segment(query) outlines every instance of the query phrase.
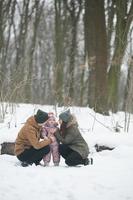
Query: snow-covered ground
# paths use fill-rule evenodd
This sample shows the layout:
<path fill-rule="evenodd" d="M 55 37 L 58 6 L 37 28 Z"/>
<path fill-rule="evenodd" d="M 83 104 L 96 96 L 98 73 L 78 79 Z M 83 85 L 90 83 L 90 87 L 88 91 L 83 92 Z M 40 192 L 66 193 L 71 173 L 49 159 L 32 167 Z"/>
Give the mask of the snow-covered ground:
<path fill-rule="evenodd" d="M 72 107 L 71 110 L 76 116 L 79 123 L 79 127 L 90 148 L 91 155 L 94 159 L 94 164 L 89 166 L 67 167 L 62 159 L 59 167 L 54 167 L 52 161 L 49 167 L 36 166 L 34 165 L 24 168 L 19 166 L 19 162 L 15 156 L 4 155 L 0 155 L 0 200 L 30 200 L 28 199 L 37 200 L 35 199 L 44 200 L 90 200 L 133 200 L 133 116 L 130 116 L 130 124 L 128 133 L 124 132 L 125 121 L 125 117 L 124 113 L 111 114 L 110 116 L 104 116 L 94 113 L 90 108 L 82 108 Z M 14 141 L 20 128 L 29 116 L 34 114 L 38 108 L 47 111 L 55 111 L 53 106 L 49 106 L 29 105 L 21 104 L 15 107 L 15 110 L 12 116 L 10 113 L 10 108 L 7 114 L 4 123 L 0 123 L 0 144 L 6 141 L 10 142 Z M 97 143 L 103 145 L 107 145 L 111 147 L 115 147 L 115 149 L 111 151 L 106 150 L 98 153 L 95 150 L 94 145 Z M 120 132 L 114 132 L 114 126 L 119 125 Z M 57 108 L 58 115 L 64 108 Z"/>

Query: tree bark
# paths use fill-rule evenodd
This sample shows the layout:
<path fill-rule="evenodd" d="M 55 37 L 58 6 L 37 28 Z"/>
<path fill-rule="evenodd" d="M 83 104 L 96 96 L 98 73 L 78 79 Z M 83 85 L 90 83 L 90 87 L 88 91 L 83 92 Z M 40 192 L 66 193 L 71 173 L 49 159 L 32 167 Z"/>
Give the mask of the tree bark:
<path fill-rule="evenodd" d="M 88 77 L 88 102 L 89 106 L 94 108 L 97 112 L 106 113 L 107 109 L 107 57 L 107 42 L 106 33 L 105 18 L 104 5 L 104 1 L 98 0 L 96 1 L 92 0 L 88 1 L 86 0 L 85 3 L 85 54 L 88 59 L 89 72 Z"/>
<path fill-rule="evenodd" d="M 68 83 L 69 93 L 68 91 L 69 96 L 73 103 L 75 101 L 76 103 L 75 96 L 75 89 L 74 89 L 76 85 L 75 80 L 75 64 L 77 48 L 77 29 L 80 16 L 80 14 L 82 10 L 82 1 L 80 0 L 73 1 L 71 0 L 70 3 L 71 4 L 67 4 L 67 8 L 70 14 L 70 25 L 71 33 L 70 38 L 71 36 L 70 43 L 70 53 L 69 57 L 70 57 L 68 69 L 69 77 Z"/>
<path fill-rule="evenodd" d="M 54 88 L 55 100 L 55 104 L 57 104 L 62 105 L 63 101 L 63 71 L 64 55 L 64 48 L 63 50 L 64 45 L 64 41 L 63 20 L 64 11 L 63 6 L 63 2 L 60 0 L 55 0 L 55 54 L 56 54 L 55 58 L 54 75 Z M 62 13 L 63 11 L 63 15 Z"/>
<path fill-rule="evenodd" d="M 122 0 L 117 0 L 116 3 L 116 12 L 117 18 L 116 27 L 115 42 L 114 46 L 115 48 L 110 68 L 108 75 L 108 104 L 110 109 L 114 112 L 116 112 L 118 109 L 118 87 L 120 75 L 120 71 L 127 44 L 127 38 L 129 30 L 133 17 L 132 12 L 133 14 L 133 0 L 132 2 L 128 13 L 128 7 L 127 9 L 128 3 L 128 1 L 126 0 L 120 1 Z"/>

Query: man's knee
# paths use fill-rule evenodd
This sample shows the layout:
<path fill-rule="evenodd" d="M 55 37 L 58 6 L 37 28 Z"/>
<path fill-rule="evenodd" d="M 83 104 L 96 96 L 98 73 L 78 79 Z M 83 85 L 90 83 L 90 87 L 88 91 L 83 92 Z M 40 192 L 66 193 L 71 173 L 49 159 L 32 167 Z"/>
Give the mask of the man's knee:
<path fill-rule="evenodd" d="M 50 146 L 48 145 L 44 147 L 43 148 L 44 154 L 48 154 L 50 151 Z"/>

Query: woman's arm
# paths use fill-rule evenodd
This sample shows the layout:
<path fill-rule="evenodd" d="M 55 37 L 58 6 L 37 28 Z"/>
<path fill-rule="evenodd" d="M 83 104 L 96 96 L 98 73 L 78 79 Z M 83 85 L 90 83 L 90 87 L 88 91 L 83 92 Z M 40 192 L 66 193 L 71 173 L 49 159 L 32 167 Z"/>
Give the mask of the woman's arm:
<path fill-rule="evenodd" d="M 64 144 L 69 144 L 73 143 L 77 135 L 76 129 L 75 131 L 73 130 L 70 131 L 70 133 L 68 129 L 68 133 L 64 136 L 61 134 L 59 130 L 55 132 L 55 135 L 58 140 Z"/>

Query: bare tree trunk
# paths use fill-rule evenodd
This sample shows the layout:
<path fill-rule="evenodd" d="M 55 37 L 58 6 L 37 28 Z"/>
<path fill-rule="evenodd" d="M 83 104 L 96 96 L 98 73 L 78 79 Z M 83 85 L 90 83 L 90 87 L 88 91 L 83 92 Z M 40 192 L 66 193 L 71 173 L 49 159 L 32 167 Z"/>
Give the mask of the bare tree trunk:
<path fill-rule="evenodd" d="M 14 0 L 12 1 L 0 1 L 0 101 L 10 101 L 10 96 L 9 89 L 10 89 L 8 84 L 9 82 L 9 66 L 8 56 L 9 48 L 11 37 L 11 29 L 13 25 L 13 20 L 15 11 L 16 1 Z M 5 92 L 6 89 L 6 94 Z"/>
<path fill-rule="evenodd" d="M 29 20 L 29 8 L 30 0 L 24 0 L 22 4 L 19 2 L 15 1 L 17 5 L 18 6 L 16 6 L 19 11 L 20 22 L 18 26 L 16 28 L 15 25 L 16 23 L 14 19 L 13 20 L 14 34 L 15 42 L 15 46 L 13 46 L 17 48 L 15 50 L 16 56 L 15 54 L 14 64 L 10 71 L 11 71 L 11 80 L 12 78 L 10 89 L 11 92 L 15 90 L 13 89 L 16 88 L 16 89 L 13 96 L 12 97 L 12 101 L 16 102 L 23 101 L 24 101 L 25 97 L 24 92 L 25 79 L 24 74 L 26 59 L 25 55 L 26 47 L 26 40 L 28 28 Z M 22 7 L 20 10 L 20 6 L 22 6 Z"/>
<path fill-rule="evenodd" d="M 133 0 L 132 2 L 128 13 L 128 7 L 127 9 L 128 4 L 128 0 L 122 0 L 124 1 L 118 0 L 116 2 L 116 8 L 117 20 L 116 25 L 115 44 L 115 48 L 113 56 L 112 61 L 108 75 L 108 102 L 110 109 L 111 109 L 115 112 L 117 111 L 118 107 L 118 87 L 120 75 L 120 70 L 122 62 L 127 44 L 127 37 L 129 30 L 133 17 L 132 12 L 133 14 Z"/>
<path fill-rule="evenodd" d="M 61 105 L 63 102 L 63 73 L 64 55 L 64 32 L 63 28 L 64 24 L 63 25 L 64 11 L 63 5 L 64 3 L 60 0 L 55 0 L 55 58 L 54 75 L 54 88 L 55 100 L 55 104 L 59 103 L 57 104 Z M 63 11 L 63 15 L 62 13 Z"/>
<path fill-rule="evenodd" d="M 89 72 L 88 77 L 88 102 L 90 106 L 90 107 L 94 107 L 94 109 L 98 112 L 106 113 L 107 109 L 107 105 L 106 101 L 107 95 L 107 43 L 106 32 L 105 19 L 104 6 L 104 2 L 99 0 L 96 1 L 92 0 L 88 1 L 86 0 L 85 3 L 85 49 L 86 59 L 88 59 Z"/>
<path fill-rule="evenodd" d="M 34 8 L 35 16 L 32 23 L 33 23 L 33 28 L 32 26 L 33 32 L 33 34 L 31 38 L 31 43 L 29 51 L 29 56 L 27 68 L 26 80 L 25 89 L 25 99 L 27 103 L 34 102 L 35 102 L 35 99 L 33 99 L 32 90 L 33 89 L 34 91 L 34 85 L 36 81 L 36 77 L 34 77 L 33 72 L 34 58 L 34 54 L 36 45 L 37 33 L 39 25 L 40 20 L 44 6 L 44 2 L 46 1 L 39 2 L 41 1 L 35 1 Z M 36 95 L 37 97 L 37 94 Z"/>
<path fill-rule="evenodd" d="M 115 6 L 115 1 L 117 0 L 108 0 L 107 3 L 107 10 L 108 12 L 107 16 L 108 14 L 107 27 L 107 41 L 108 57 L 108 65 L 110 65 L 111 55 L 111 44 L 112 36 L 114 32 L 114 18 L 116 13 Z"/>
<path fill-rule="evenodd" d="M 78 0 L 74 1 L 70 1 L 70 5 L 67 4 L 67 8 L 70 14 L 71 26 L 71 34 L 70 51 L 70 55 L 69 68 L 68 72 L 69 74 L 69 78 L 68 82 L 69 86 L 69 96 L 72 100 L 72 101 L 76 103 L 75 94 L 75 90 L 77 82 L 76 84 L 75 81 L 75 64 L 77 49 L 77 29 L 78 23 L 80 16 L 80 14 L 82 10 L 82 2 L 81 0 Z"/>
<path fill-rule="evenodd" d="M 132 108 L 133 102 L 133 56 L 132 56 L 129 62 L 129 66 L 128 75 L 126 88 L 125 99 L 125 110 L 124 108 L 125 112 L 127 112 L 132 113 L 133 111 L 133 106 Z"/>

